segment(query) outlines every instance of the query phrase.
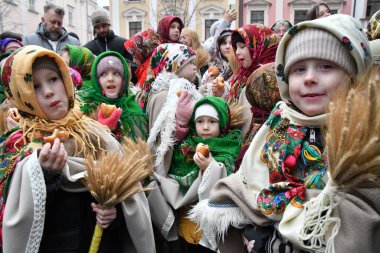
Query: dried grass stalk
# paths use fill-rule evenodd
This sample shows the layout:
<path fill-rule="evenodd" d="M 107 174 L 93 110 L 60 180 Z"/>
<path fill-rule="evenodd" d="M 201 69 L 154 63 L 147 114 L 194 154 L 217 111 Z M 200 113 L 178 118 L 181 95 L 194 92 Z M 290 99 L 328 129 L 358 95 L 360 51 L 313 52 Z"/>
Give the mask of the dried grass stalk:
<path fill-rule="evenodd" d="M 153 173 L 153 168 L 152 156 L 145 141 L 139 140 L 136 143 L 130 139 L 124 139 L 122 144 L 123 152 L 113 151 L 108 153 L 102 152 L 97 162 L 90 156 L 86 158 L 87 176 L 86 174 L 85 180 L 89 190 L 94 198 L 105 208 L 110 208 L 127 199 L 131 196 L 136 193 L 145 191 L 150 189 L 140 187 L 138 183 Z"/>
<path fill-rule="evenodd" d="M 380 95 L 380 87 L 371 82 L 366 84 L 362 84 L 346 93 L 338 91 L 335 99 L 330 105 L 330 112 L 328 122 L 328 128 L 325 140 L 330 173 L 333 180 L 338 186 L 348 188 L 357 187 L 365 183 L 373 183 L 380 184 L 380 102 L 378 98 Z"/>
<path fill-rule="evenodd" d="M 231 125 L 234 129 L 235 128 L 245 123 L 247 119 L 243 117 L 243 111 L 245 107 L 245 106 L 240 105 L 236 102 L 232 102 L 234 103 L 230 104 L 231 120 Z"/>

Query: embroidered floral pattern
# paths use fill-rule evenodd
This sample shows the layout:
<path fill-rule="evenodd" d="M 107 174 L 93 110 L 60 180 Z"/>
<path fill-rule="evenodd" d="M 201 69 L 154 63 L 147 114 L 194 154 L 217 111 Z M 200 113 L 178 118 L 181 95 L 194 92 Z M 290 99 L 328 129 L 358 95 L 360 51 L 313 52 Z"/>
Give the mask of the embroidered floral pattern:
<path fill-rule="evenodd" d="M 343 45 L 350 51 L 353 50 L 352 44 L 349 38 L 347 37 L 343 37 L 342 40 Z"/>
<path fill-rule="evenodd" d="M 278 105 L 268 119 L 267 123 L 270 127 L 269 134 L 267 137 L 266 142 L 261 152 L 261 161 L 267 164 L 269 172 L 269 179 L 270 185 L 262 190 L 258 196 L 257 201 L 258 207 L 261 212 L 266 215 L 275 214 L 282 214 L 288 204 L 291 204 L 300 207 L 305 200 L 307 188 L 314 188 L 321 189 L 325 186 L 322 178 L 327 166 L 325 158 L 319 148 L 315 145 L 310 143 L 307 134 L 311 130 L 306 127 L 297 126 L 290 124 L 289 120 L 282 118 L 279 114 L 279 107 Z"/>

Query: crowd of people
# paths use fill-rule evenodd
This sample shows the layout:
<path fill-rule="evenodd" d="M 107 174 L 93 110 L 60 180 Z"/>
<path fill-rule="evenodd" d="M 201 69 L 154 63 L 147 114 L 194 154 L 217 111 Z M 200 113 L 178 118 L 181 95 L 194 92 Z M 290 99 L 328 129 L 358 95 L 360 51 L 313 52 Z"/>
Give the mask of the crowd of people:
<path fill-rule="evenodd" d="M 234 10 L 227 10 L 222 20 L 215 22 L 211 28 L 211 36 L 203 44 L 195 31 L 186 27 L 178 16 L 165 16 L 159 22 L 157 28 L 144 30 L 127 39 L 117 36 L 111 29 L 109 13 L 104 9 L 98 9 L 91 16 L 95 39 L 84 44 L 63 28 L 64 9 L 47 3 L 37 31 L 23 37 L 11 32 L 1 33 L 0 70 L 1 75 L 0 142 L 0 250 L 5 253 L 36 252 L 88 252 L 96 224 L 104 230 L 98 252 L 159 252 L 166 253 L 189 252 L 379 252 L 380 223 L 380 121 L 378 97 L 380 93 L 380 11 L 375 13 L 365 29 L 354 17 L 343 14 L 332 14 L 327 4 L 320 1 L 309 9 L 306 21 L 294 25 L 286 20 L 279 20 L 270 27 L 260 24 L 247 24 L 235 29 L 230 26 L 239 14 Z M 100 205 L 83 182 L 85 176 L 88 156 L 97 161 L 103 152 L 122 151 L 126 139 L 146 143 L 152 156 L 153 174 L 136 185 L 141 190 L 113 207 Z M 44 137 L 52 135 L 57 129 L 68 133 L 68 140 L 55 138 L 49 143 Z"/>

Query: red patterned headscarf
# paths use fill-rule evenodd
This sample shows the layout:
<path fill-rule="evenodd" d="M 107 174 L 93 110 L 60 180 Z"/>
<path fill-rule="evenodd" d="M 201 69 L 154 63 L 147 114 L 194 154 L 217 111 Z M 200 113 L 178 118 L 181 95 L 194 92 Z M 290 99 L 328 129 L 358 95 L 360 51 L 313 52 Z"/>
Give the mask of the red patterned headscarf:
<path fill-rule="evenodd" d="M 239 98 L 241 91 L 245 86 L 248 78 L 254 71 L 262 65 L 267 63 L 274 62 L 279 41 L 271 29 L 261 24 L 249 24 L 237 29 L 233 31 L 231 36 L 232 44 L 234 51 L 236 56 L 236 43 L 242 39 L 247 46 L 250 52 L 253 61 L 252 65 L 248 68 L 244 68 L 241 63 L 237 57 L 236 58 L 239 64 L 239 66 L 235 74 L 233 75 L 231 83 L 231 89 L 227 99 L 235 101 Z"/>
<path fill-rule="evenodd" d="M 171 41 L 169 37 L 169 30 L 171 23 L 175 21 L 179 23 L 180 25 L 180 34 L 184 26 L 184 25 L 182 21 L 179 17 L 170 15 L 162 18 L 158 24 L 157 30 L 160 40 L 161 43 L 179 43 L 179 41 Z"/>
<path fill-rule="evenodd" d="M 160 43 L 159 38 L 157 33 L 155 33 L 153 29 L 148 29 L 146 30 L 135 34 L 128 40 L 124 44 L 125 49 L 126 47 L 127 52 L 131 54 L 135 58 L 139 60 L 141 64 L 136 70 L 136 76 L 138 76 L 138 80 L 137 85 L 142 88 L 147 76 L 148 69 L 150 62 L 151 56 L 153 52 Z"/>

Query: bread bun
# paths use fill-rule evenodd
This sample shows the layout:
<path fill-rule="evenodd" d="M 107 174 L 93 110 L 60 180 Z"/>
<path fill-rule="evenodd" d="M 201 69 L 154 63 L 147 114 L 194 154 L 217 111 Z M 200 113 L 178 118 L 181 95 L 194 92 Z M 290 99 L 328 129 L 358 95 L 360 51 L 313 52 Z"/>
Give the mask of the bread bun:
<path fill-rule="evenodd" d="M 181 90 L 178 90 L 176 93 L 177 96 L 180 97 L 182 92 Z"/>
<path fill-rule="evenodd" d="M 17 108 L 11 108 L 13 109 L 9 109 L 8 112 L 8 116 L 10 117 L 17 122 L 21 121 L 20 120 L 20 114 L 18 112 Z"/>
<path fill-rule="evenodd" d="M 200 152 L 204 157 L 208 157 L 210 153 L 210 151 L 209 146 L 202 143 L 199 143 L 196 147 L 196 152 Z"/>
<path fill-rule="evenodd" d="M 216 78 L 217 88 L 220 89 L 224 89 L 225 85 L 224 82 L 224 78 L 222 77 L 218 77 Z"/>
<path fill-rule="evenodd" d="M 217 66 L 210 66 L 208 69 L 208 71 L 210 75 L 210 76 L 215 77 L 219 75 L 220 73 L 220 72 Z"/>
<path fill-rule="evenodd" d="M 101 106 L 101 110 L 103 114 L 103 117 L 106 118 L 110 117 L 113 112 L 116 108 L 116 106 L 114 105 L 108 105 L 104 103 L 102 103 Z"/>
<path fill-rule="evenodd" d="M 48 136 L 43 138 L 45 143 L 49 142 L 52 146 L 54 144 L 54 140 L 57 138 L 61 139 L 60 140 L 60 142 L 64 143 L 69 137 L 69 133 L 66 131 L 60 131 L 56 129 L 55 129 L 52 135 Z"/>

